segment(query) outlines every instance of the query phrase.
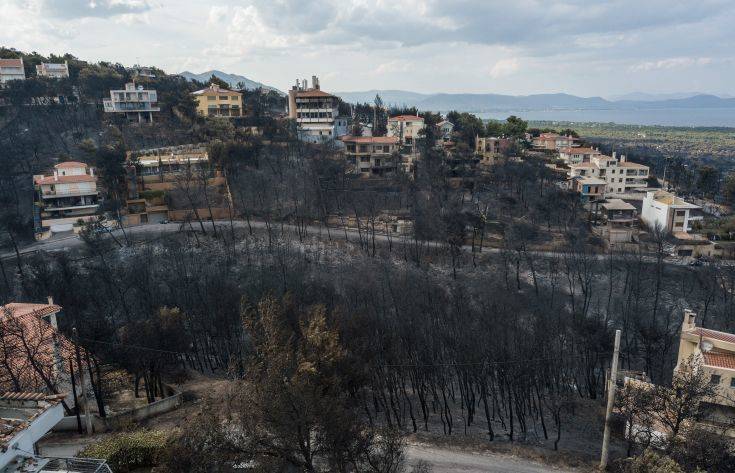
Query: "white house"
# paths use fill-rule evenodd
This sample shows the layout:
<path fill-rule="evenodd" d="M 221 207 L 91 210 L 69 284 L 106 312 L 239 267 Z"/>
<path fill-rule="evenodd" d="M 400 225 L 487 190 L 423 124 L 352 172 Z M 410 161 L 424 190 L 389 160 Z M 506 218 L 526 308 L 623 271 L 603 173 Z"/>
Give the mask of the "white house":
<path fill-rule="evenodd" d="M 451 140 L 452 135 L 454 127 L 454 124 L 446 120 L 443 120 L 436 125 L 439 131 L 440 139 L 445 142 L 447 142 Z"/>
<path fill-rule="evenodd" d="M 110 98 L 103 100 L 104 111 L 107 113 L 124 113 L 128 119 L 136 119 L 140 122 L 147 121 L 153 123 L 153 112 L 157 112 L 161 110 L 157 105 L 157 92 L 154 90 L 147 90 L 140 86 L 136 87 L 135 83 L 126 83 L 124 89 L 110 91 Z"/>
<path fill-rule="evenodd" d="M 69 473 L 79 473 L 91 471 L 102 473 L 111 473 L 109 467 L 104 460 L 92 459 L 75 459 L 46 457 L 38 454 L 37 442 L 62 420 L 64 412 L 61 402 L 64 395 L 47 395 L 38 393 L 18 392 L 7 392 L 0 395 L 0 471 L 7 472 L 46 473 L 62 471 Z"/>
<path fill-rule="evenodd" d="M 36 72 L 39 77 L 44 77 L 58 79 L 65 78 L 69 78 L 69 73 L 68 62 L 66 61 L 63 63 L 42 63 L 36 66 Z"/>
<path fill-rule="evenodd" d="M 584 162 L 570 165 L 570 169 L 568 173 L 569 177 L 573 178 L 578 176 L 583 177 L 592 177 L 604 180 L 606 184 L 603 197 L 613 194 L 621 194 L 638 189 L 642 189 L 646 187 L 649 170 L 648 166 L 643 165 L 627 161 L 626 157 L 622 155 L 618 159 L 615 152 L 613 156 L 599 155 L 592 155 L 589 162 Z"/>
<path fill-rule="evenodd" d="M 74 230 L 79 220 L 85 221 L 95 218 L 99 205 L 98 198 L 97 179 L 92 168 L 88 167 L 85 163 L 71 161 L 58 164 L 54 167 L 53 175 L 47 176 L 39 175 L 34 177 L 38 197 L 37 206 L 40 213 L 40 220 L 37 224 L 39 233 L 49 232 L 54 233 Z"/>
<path fill-rule="evenodd" d="M 656 190 L 647 192 L 642 205 L 641 219 L 648 225 L 653 228 L 658 227 L 666 231 L 673 233 L 689 233 L 692 229 L 691 224 L 695 221 L 702 220 L 701 207 L 689 203 L 669 192 L 661 190 Z"/>
<path fill-rule="evenodd" d="M 17 59 L 0 59 L 0 85 L 13 80 L 23 80 L 26 78 L 22 57 Z"/>
<path fill-rule="evenodd" d="M 400 144 L 412 154 L 415 150 L 415 142 L 424 127 L 424 118 L 413 115 L 400 115 L 389 118 L 387 124 L 387 136 L 398 138 Z"/>

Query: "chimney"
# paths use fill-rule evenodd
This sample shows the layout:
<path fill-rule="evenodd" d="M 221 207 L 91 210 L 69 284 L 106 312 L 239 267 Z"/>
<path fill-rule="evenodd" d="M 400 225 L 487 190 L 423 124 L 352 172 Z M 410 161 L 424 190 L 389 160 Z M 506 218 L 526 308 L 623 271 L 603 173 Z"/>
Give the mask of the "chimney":
<path fill-rule="evenodd" d="M 626 155 L 621 155 L 620 160 L 621 164 L 622 163 L 626 162 Z"/>
<path fill-rule="evenodd" d="M 302 81 L 303 90 L 307 90 L 308 88 L 308 83 L 307 79 L 304 78 Z"/>
<path fill-rule="evenodd" d="M 684 316 L 682 326 L 682 331 L 694 329 L 696 326 L 695 318 L 696 320 L 696 313 L 689 309 L 684 309 Z"/>
<path fill-rule="evenodd" d="M 314 75 L 312 77 L 312 87 L 315 89 L 319 89 L 319 84 L 318 77 Z"/>
<path fill-rule="evenodd" d="M 49 295 L 48 297 L 47 295 L 47 301 L 48 305 L 52 305 L 54 304 L 53 299 L 53 297 Z"/>
<path fill-rule="evenodd" d="M 612 156 L 612 158 L 617 159 L 617 155 L 615 151 L 613 151 Z"/>

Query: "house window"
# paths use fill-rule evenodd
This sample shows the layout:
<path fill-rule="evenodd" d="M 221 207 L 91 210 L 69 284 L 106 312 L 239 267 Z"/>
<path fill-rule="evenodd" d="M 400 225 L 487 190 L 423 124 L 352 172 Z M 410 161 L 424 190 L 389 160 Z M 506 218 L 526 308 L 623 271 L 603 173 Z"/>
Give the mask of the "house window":
<path fill-rule="evenodd" d="M 209 101 L 213 101 L 217 98 L 214 96 L 207 96 L 207 100 Z"/>
<path fill-rule="evenodd" d="M 715 385 L 719 385 L 721 380 L 721 376 L 717 374 L 712 374 L 710 380 L 710 384 Z"/>
<path fill-rule="evenodd" d="M 732 378 L 731 378 L 730 382 L 730 386 L 731 388 L 735 388 L 735 377 L 734 377 Z"/>

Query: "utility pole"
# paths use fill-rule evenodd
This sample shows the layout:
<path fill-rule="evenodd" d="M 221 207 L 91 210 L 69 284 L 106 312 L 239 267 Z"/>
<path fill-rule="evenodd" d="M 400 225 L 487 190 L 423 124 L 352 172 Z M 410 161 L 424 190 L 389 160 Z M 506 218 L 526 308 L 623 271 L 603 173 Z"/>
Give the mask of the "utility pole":
<path fill-rule="evenodd" d="M 82 407 L 85 419 L 85 429 L 88 436 L 93 434 L 92 421 L 88 406 L 87 393 L 85 382 L 84 368 L 82 366 L 80 353 L 78 332 L 75 326 L 72 331 L 75 347 L 76 356 L 78 368 L 78 373 L 81 387 Z"/>
<path fill-rule="evenodd" d="M 600 470 L 604 471 L 606 469 L 608 462 L 609 449 L 610 429 L 610 422 L 614 403 L 616 386 L 618 362 L 621 333 L 621 330 L 616 330 L 615 336 L 613 357 L 612 360 L 610 377 L 608 381 L 608 394 L 602 450 L 600 462 Z"/>

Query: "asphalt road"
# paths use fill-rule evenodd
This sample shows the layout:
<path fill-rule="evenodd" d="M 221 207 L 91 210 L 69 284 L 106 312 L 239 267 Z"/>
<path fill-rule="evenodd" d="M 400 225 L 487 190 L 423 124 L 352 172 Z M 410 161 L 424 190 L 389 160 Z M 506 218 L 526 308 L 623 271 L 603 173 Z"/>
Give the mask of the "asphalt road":
<path fill-rule="evenodd" d="M 83 241 L 75 235 L 57 237 L 50 240 L 32 243 L 20 249 L 22 255 L 40 251 L 54 252 L 66 250 L 83 245 Z M 181 231 L 181 223 L 168 223 L 166 224 L 149 224 L 130 227 L 125 229 L 128 235 L 157 235 Z M 348 241 L 357 242 L 360 236 L 357 230 L 345 230 L 341 228 L 330 228 L 331 239 L 342 240 L 346 237 Z M 323 239 L 327 239 L 327 230 L 323 227 L 310 225 L 305 228 L 309 237 L 319 236 Z M 559 256 L 564 253 L 549 251 L 528 251 L 530 255 L 546 258 Z M 274 229 L 292 232 L 295 237 L 297 233 L 297 226 L 286 224 L 271 224 Z M 390 240 L 394 244 L 400 244 L 400 238 L 394 236 L 390 238 L 382 234 L 376 234 L 375 238 L 376 242 L 386 243 Z M 259 221 L 251 221 L 249 226 L 255 230 L 264 230 L 266 226 L 265 222 Z M 240 220 L 234 220 L 233 227 L 240 229 L 248 229 L 248 222 Z M 224 220 L 215 222 L 226 232 L 231 222 Z M 15 253 L 10 251 L 0 254 L 1 259 L 10 259 L 15 258 Z M 603 253 L 591 255 L 598 260 L 603 261 L 608 259 L 610 255 Z M 483 248 L 482 253 L 498 253 L 502 250 L 494 248 Z M 643 256 L 644 261 L 651 263 L 655 262 L 655 258 L 651 256 Z M 118 229 L 112 232 L 118 239 L 122 238 L 122 231 Z M 211 223 L 205 221 L 205 229 L 211 232 Z M 473 250 L 470 245 L 464 245 L 463 250 L 468 252 Z M 666 263 L 681 265 L 683 262 L 671 260 Z M 198 230 L 200 225 L 192 223 L 191 229 Z M 430 242 L 429 246 L 439 246 L 439 242 Z M 614 258 L 624 259 L 624 255 L 615 255 Z M 363 239 L 367 237 L 363 232 Z"/>
<path fill-rule="evenodd" d="M 453 449 L 419 445 L 410 445 L 405 449 L 410 465 L 422 460 L 432 465 L 432 473 L 538 473 L 552 472 L 571 473 L 575 470 L 558 469 L 529 460 L 505 455 L 474 452 L 465 452 Z"/>

